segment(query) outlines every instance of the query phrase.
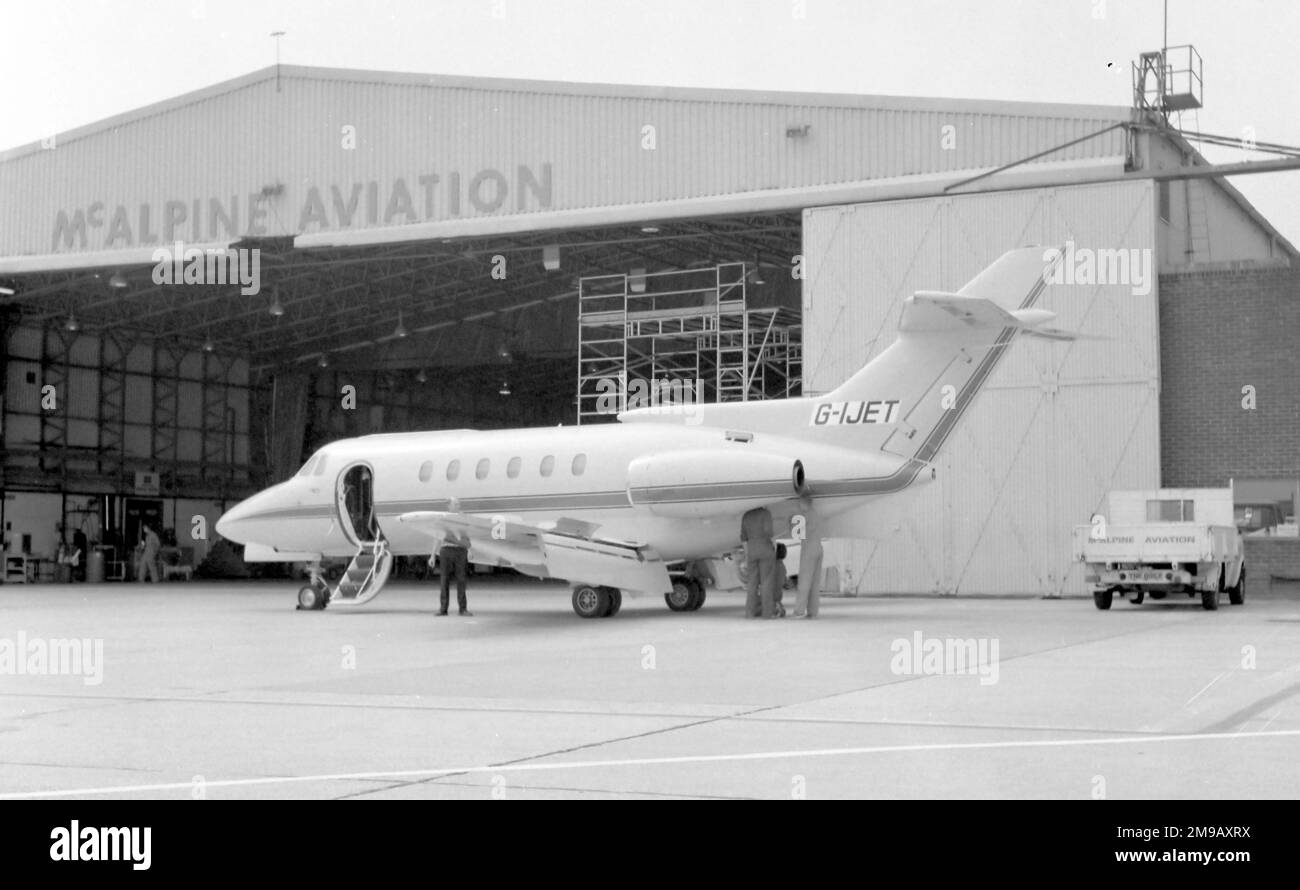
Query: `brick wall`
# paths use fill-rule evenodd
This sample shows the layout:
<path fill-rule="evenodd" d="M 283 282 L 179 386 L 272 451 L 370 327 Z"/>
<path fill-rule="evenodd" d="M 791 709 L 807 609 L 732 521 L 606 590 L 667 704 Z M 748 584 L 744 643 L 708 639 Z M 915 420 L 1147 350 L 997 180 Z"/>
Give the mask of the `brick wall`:
<path fill-rule="evenodd" d="M 1168 487 L 1226 486 L 1229 478 L 1300 478 L 1300 270 L 1262 265 L 1231 269 L 1202 269 L 1159 276 L 1161 382 L 1161 463 L 1163 484 Z M 1265 572 L 1283 577 L 1300 577 L 1300 540 L 1249 539 L 1247 554 L 1251 577 L 1263 580 Z M 1243 386 L 1254 386 L 1255 410 L 1243 409 Z"/>
<path fill-rule="evenodd" d="M 1161 460 L 1163 484 L 1170 487 L 1224 486 L 1230 477 L 1300 477 L 1300 270 L 1259 266 L 1238 271 L 1221 270 L 1160 275 L 1161 431 Z M 1255 387 L 1256 409 L 1244 411 L 1242 388 L 1248 385 Z"/>
<path fill-rule="evenodd" d="M 1251 586 L 1257 587 L 1270 579 L 1295 581 L 1300 579 L 1300 538 L 1252 536 L 1245 539 L 1245 553 L 1247 573 L 1248 597 Z"/>

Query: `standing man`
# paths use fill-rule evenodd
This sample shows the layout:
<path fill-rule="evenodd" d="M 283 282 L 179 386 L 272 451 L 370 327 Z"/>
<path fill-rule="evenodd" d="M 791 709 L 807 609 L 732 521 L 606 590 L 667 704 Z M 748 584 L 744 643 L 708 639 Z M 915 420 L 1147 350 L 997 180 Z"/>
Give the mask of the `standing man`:
<path fill-rule="evenodd" d="M 800 503 L 805 521 L 804 538 L 801 543 L 800 560 L 797 588 L 798 592 L 794 614 L 794 618 L 814 618 L 819 614 L 820 587 L 823 553 L 821 532 L 811 499 L 804 498 Z"/>
<path fill-rule="evenodd" d="M 784 543 L 776 543 L 776 558 L 774 564 L 774 592 L 775 610 L 778 617 L 785 617 L 786 612 L 783 602 L 783 593 L 788 581 L 788 576 L 785 566 L 788 551 Z"/>
<path fill-rule="evenodd" d="M 776 552 L 773 540 L 773 525 L 770 511 L 765 508 L 756 508 L 745 513 L 742 519 L 741 539 L 745 550 L 746 570 L 746 617 L 779 618 L 776 610 L 774 589 Z"/>
<path fill-rule="evenodd" d="M 147 580 L 146 575 L 150 576 L 155 584 L 159 582 L 158 558 L 161 547 L 161 542 L 157 532 L 146 522 L 143 526 L 142 537 L 142 548 L 137 564 L 137 578 L 141 583 Z"/>
<path fill-rule="evenodd" d="M 457 538 L 448 531 L 438 555 L 441 566 L 441 587 L 439 616 L 447 616 L 450 596 L 450 583 L 453 572 L 456 578 L 459 616 L 473 617 L 467 607 L 468 539 L 464 536 Z"/>

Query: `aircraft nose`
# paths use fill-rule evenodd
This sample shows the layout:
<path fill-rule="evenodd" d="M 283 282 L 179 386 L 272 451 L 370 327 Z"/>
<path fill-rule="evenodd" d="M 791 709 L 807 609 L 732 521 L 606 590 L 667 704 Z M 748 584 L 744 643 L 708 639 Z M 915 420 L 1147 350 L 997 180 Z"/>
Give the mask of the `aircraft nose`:
<path fill-rule="evenodd" d="M 246 527 L 248 519 L 253 511 L 250 505 L 251 498 L 240 502 L 226 512 L 217 520 L 216 527 L 217 533 L 226 539 L 240 543 L 248 543 L 241 535 L 241 526 Z"/>

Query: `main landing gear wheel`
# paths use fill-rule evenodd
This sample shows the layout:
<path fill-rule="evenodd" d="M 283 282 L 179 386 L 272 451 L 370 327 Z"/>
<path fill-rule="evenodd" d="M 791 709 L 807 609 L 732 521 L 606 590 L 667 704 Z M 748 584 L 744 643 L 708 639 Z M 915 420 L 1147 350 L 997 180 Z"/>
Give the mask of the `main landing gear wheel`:
<path fill-rule="evenodd" d="M 691 604 L 688 608 L 688 611 L 696 611 L 700 609 L 704 603 L 706 598 L 706 589 L 701 581 L 692 578 L 689 583 L 691 583 L 695 589 L 695 594 Z"/>
<path fill-rule="evenodd" d="M 607 592 L 609 600 L 609 605 L 601 617 L 611 617 L 615 615 L 620 611 L 622 602 L 622 595 L 620 589 L 609 587 L 604 587 L 603 590 Z"/>
<path fill-rule="evenodd" d="M 612 602 L 612 598 L 609 592 L 610 588 L 587 585 L 580 585 L 575 587 L 572 596 L 572 605 L 575 612 L 579 617 L 586 618 L 604 617 L 609 612 Z"/>
<path fill-rule="evenodd" d="M 1108 590 L 1102 591 L 1094 591 L 1093 596 L 1096 608 L 1102 610 L 1109 610 L 1112 603 L 1113 591 Z"/>
<path fill-rule="evenodd" d="M 297 610 L 323 610 L 328 603 L 328 591 L 312 585 L 305 585 L 299 591 L 297 597 Z"/>
<path fill-rule="evenodd" d="M 1239 577 L 1236 583 L 1232 587 L 1228 588 L 1229 602 L 1233 605 L 1240 605 L 1244 603 L 1246 572 L 1244 564 L 1240 570 Z"/>
<path fill-rule="evenodd" d="M 691 611 L 697 611 L 703 604 L 707 595 L 703 586 L 698 580 L 691 578 L 678 578 L 673 581 L 673 589 L 664 595 L 665 601 L 670 610 L 678 612 Z"/>

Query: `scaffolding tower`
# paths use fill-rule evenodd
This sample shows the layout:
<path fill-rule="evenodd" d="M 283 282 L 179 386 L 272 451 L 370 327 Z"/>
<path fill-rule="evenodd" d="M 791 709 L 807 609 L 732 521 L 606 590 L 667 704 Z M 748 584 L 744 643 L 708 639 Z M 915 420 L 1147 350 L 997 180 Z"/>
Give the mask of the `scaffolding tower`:
<path fill-rule="evenodd" d="M 745 291 L 750 270 L 745 263 L 726 263 L 702 269 L 593 276 L 579 279 L 579 359 L 577 418 L 579 424 L 612 419 L 618 412 L 631 408 L 791 397 L 800 393 L 802 372 L 801 319 L 797 311 L 783 307 L 749 308 Z"/>

